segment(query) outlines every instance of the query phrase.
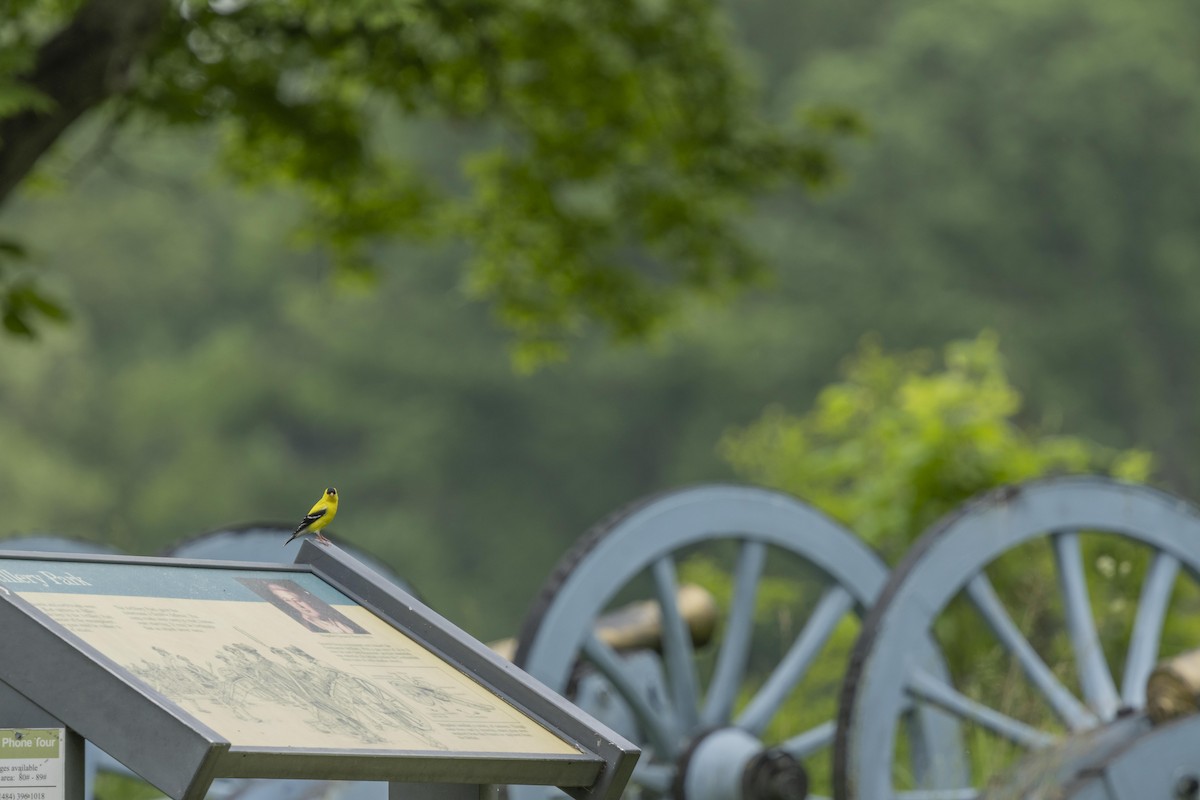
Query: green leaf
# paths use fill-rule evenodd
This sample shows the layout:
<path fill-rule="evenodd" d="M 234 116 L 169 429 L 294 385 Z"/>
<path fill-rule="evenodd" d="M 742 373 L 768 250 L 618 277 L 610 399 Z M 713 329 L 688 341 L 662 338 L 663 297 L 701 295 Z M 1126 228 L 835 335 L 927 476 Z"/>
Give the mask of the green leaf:
<path fill-rule="evenodd" d="M 3 327 L 12 335 L 23 338 L 33 338 L 35 334 L 33 329 L 25 320 L 21 315 L 18 310 L 11 308 L 7 308 L 0 319 L 2 319 Z"/>
<path fill-rule="evenodd" d="M 65 322 L 69 316 L 65 308 L 55 301 L 47 297 L 28 279 L 12 283 L 0 293 L 0 313 L 4 329 L 13 335 L 25 338 L 32 338 L 36 336 L 35 319 L 39 317 L 58 323 Z"/>
<path fill-rule="evenodd" d="M 49 112 L 55 107 L 51 98 L 25 83 L 0 79 L 0 118 L 9 117 L 21 112 L 28 111 Z"/>
<path fill-rule="evenodd" d="M 4 256 L 11 259 L 28 259 L 28 253 L 24 246 L 16 240 L 8 239 L 0 239 L 0 255 Z"/>
<path fill-rule="evenodd" d="M 70 317 L 69 312 L 60 304 L 37 292 L 32 292 L 28 297 L 28 303 L 32 308 L 37 310 L 40 314 L 48 319 L 58 322 L 66 322 Z"/>

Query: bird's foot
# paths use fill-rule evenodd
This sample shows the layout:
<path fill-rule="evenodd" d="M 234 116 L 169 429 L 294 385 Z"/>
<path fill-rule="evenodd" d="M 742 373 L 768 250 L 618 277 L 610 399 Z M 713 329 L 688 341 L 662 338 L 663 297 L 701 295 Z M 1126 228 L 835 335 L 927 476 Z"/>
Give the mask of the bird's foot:
<path fill-rule="evenodd" d="M 318 533 L 315 538 L 317 542 L 327 546 L 331 545 L 333 543 L 330 539 L 319 533 Z"/>

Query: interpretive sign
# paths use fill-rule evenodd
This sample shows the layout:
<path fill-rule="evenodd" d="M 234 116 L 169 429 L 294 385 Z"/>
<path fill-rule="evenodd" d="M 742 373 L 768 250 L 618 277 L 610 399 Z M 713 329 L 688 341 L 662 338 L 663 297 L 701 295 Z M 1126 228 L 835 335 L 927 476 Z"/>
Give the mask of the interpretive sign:
<path fill-rule="evenodd" d="M 64 729 L 28 728 L 0 728 L 0 800 L 62 800 L 64 793 L 63 739 Z"/>
<path fill-rule="evenodd" d="M 260 747 L 363 748 L 440 751 L 459 750 L 533 754 L 579 754 L 579 750 L 315 576 L 255 570 L 119 564 L 0 560 L 0 583 L 233 743 Z"/>
<path fill-rule="evenodd" d="M 199 796 L 213 778 L 227 776 L 550 784 L 575 789 L 578 796 L 608 796 L 613 774 L 622 786 L 636 758 L 636 749 L 558 698 L 342 552 L 306 543 L 301 552 L 336 575 L 324 574 L 319 565 L 273 566 L 92 556 L 6 555 L 0 559 L 0 627 L 12 634 L 10 620 L 27 628 L 25 658 L 0 655 L 0 678 L 174 797 Z M 172 765 L 152 756 L 174 734 L 191 744 L 162 754 Z M 48 794 L 0 800 L 53 800 Z M 138 709 L 155 720 L 148 728 Z"/>

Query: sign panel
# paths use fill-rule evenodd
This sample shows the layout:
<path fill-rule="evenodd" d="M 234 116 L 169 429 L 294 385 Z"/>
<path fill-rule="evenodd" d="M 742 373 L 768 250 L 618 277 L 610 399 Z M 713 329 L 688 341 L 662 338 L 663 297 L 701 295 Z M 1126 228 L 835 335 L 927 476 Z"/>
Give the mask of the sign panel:
<path fill-rule="evenodd" d="M 63 742 L 65 732 L 62 728 L 13 729 L 0 728 L 0 800 L 64 800 L 64 765 Z"/>
<path fill-rule="evenodd" d="M 425 752 L 481 752 L 514 755 L 580 755 L 580 750 L 310 572 L 80 561 L 46 561 L 0 558 L 0 591 L 13 592 L 238 747 Z M 53 800 L 52 795 L 8 798 L 0 794 L 0 800 Z"/>

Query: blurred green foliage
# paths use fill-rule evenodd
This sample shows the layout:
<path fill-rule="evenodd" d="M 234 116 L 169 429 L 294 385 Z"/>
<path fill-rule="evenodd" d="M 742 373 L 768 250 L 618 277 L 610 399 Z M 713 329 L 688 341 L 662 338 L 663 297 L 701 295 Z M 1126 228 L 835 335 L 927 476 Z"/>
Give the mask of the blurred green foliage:
<path fill-rule="evenodd" d="M 747 4 L 747 38 L 761 45 L 754 50 L 774 100 L 783 108 L 800 96 L 816 104 L 833 98 L 861 111 L 872 131 L 871 144 L 848 154 L 846 187 L 823 198 L 770 203 L 756 230 L 786 266 L 783 282 L 794 304 L 774 306 L 778 313 L 816 315 L 821 336 L 857 340 L 864 331 L 879 331 L 890 348 L 927 347 L 994 328 L 1005 342 L 1015 381 L 1037 404 L 1024 412 L 1036 424 L 1065 422 L 1075 433 L 1117 445 L 1151 447 L 1159 460 L 1160 475 L 1174 487 L 1195 494 L 1200 487 L 1200 467 L 1193 455 L 1200 446 L 1200 375 L 1192 368 L 1191 343 L 1200 338 L 1200 252 L 1194 245 L 1200 213 L 1192 188 L 1200 177 L 1200 104 L 1191 88 L 1200 82 L 1200 21 L 1190 0 L 1162 0 L 1134 7 L 1123 0 L 940 0 L 886 5 L 850 0 L 840 2 Z M 788 35 L 798 36 L 804 47 L 784 47 Z"/>
<path fill-rule="evenodd" d="M 343 505 L 333 532 L 380 556 L 413 582 L 430 603 L 483 638 L 510 635 L 549 568 L 591 521 L 647 491 L 719 468 L 711 444 L 726 415 L 707 403 L 725 384 L 724 369 L 707 366 L 702 330 L 687 335 L 672 354 L 611 349 L 586 341 L 572 367 L 516 377 L 507 359 L 505 333 L 457 291 L 459 248 L 388 250 L 385 256 L 404 268 L 385 271 L 370 288 L 351 281 L 332 282 L 318 254 L 292 252 L 278 244 L 303 210 L 285 195 L 242 195 L 209 181 L 210 151 L 204 138 L 184 137 L 117 145 L 108 167 L 85 176 L 73 191 L 32 197 L 9 216 L 30 241 L 45 242 L 29 256 L 39 266 L 52 260 L 58 280 L 48 285 L 78 310 L 74 325 L 47 330 L 37 344 L 0 346 L 0 496 L 20 499 L 0 535 L 45 531 L 105 541 L 131 552 L 152 554 L 185 537 L 233 523 L 262 520 L 294 524 L 323 486 L 338 486 Z M 754 379 L 736 391 L 749 413 L 760 393 Z M 435 143 L 437 130 L 408 134 Z"/>
<path fill-rule="evenodd" d="M 162 793 L 149 784 L 132 777 L 103 772 L 98 772 L 95 779 L 94 790 L 94 797 L 98 800 L 157 800 L 163 797 Z"/>
<path fill-rule="evenodd" d="M 924 530 L 963 502 L 992 488 L 1050 474 L 1085 473 L 1111 474 L 1125 480 L 1146 481 L 1152 460 L 1145 450 L 1117 451 L 1076 436 L 1027 433 L 1016 422 L 1022 398 L 1007 376 L 995 336 L 986 333 L 973 340 L 950 343 L 945 349 L 944 366 L 939 370 L 928 351 L 889 356 L 871 339 L 844 366 L 844 380 L 822 389 L 811 411 L 798 417 L 775 405 L 749 427 L 727 433 L 720 448 L 738 473 L 754 483 L 779 488 L 804 498 L 850 528 L 894 562 Z"/>
<path fill-rule="evenodd" d="M 769 119 L 730 46 L 725 15 L 711 0 L 620 0 L 606 3 L 467 0 L 446 3 L 355 0 L 333 6 L 293 0 L 269 3 L 187 3 L 169 15 L 131 85 L 107 110 L 108 125 L 213 126 L 223 134 L 222 163 L 243 184 L 294 188 L 307 202 L 297 232 L 352 273 L 371 273 L 379 259 L 372 248 L 392 237 L 470 242 L 464 284 L 473 296 L 488 299 L 516 337 L 518 362 L 527 367 L 565 354 L 565 344 L 595 322 L 618 340 L 643 339 L 674 314 L 684 297 L 725 295 L 762 275 L 764 258 L 739 225 L 748 201 L 765 189 L 796 183 L 824 187 L 837 173 L 831 142 L 860 128 L 855 116 L 836 107 Z M 66 23 L 82 4 L 42 0 L 10 9 L 0 73 L 0 115 L 41 108 L 45 100 L 20 81 L 56 22 Z M 432 157 L 395 130 L 396 118 L 443 120 L 462 135 Z M 449 160 L 462 169 L 438 169 Z"/>
<path fill-rule="evenodd" d="M 0 239 L 0 325 L 8 335 L 23 338 L 34 338 L 36 332 L 30 319 L 39 316 L 45 319 L 60 322 L 68 318 L 67 311 L 55 300 L 46 295 L 35 280 L 36 274 L 28 265 L 26 249 L 19 242 L 7 239 Z"/>

